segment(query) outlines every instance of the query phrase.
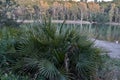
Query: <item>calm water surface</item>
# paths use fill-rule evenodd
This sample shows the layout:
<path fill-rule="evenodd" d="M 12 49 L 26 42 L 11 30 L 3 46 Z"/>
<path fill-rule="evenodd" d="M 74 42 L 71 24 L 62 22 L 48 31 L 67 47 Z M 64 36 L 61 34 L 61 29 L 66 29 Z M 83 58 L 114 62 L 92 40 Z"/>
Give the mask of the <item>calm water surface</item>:
<path fill-rule="evenodd" d="M 99 25 L 101 24 L 97 25 L 88 25 L 74 24 L 65 24 L 64 27 L 67 28 L 65 27 L 71 28 L 75 27 L 76 28 L 82 33 L 83 33 L 89 37 L 92 38 L 96 38 L 100 40 L 113 41 L 111 42 L 118 41 L 120 42 L 120 25 L 115 26 L 111 25 Z M 58 25 L 60 25 L 59 23 Z"/>
<path fill-rule="evenodd" d="M 100 25 L 95 24 L 97 25 L 83 24 L 84 25 L 78 24 L 64 24 L 63 28 L 64 26 L 65 30 L 67 28 L 72 28 L 70 29 L 77 28 L 78 31 L 80 31 L 80 33 L 84 34 L 91 38 L 95 38 L 101 40 L 109 41 L 113 42 L 118 41 L 120 42 L 120 25 L 115 26 L 117 25 L 102 25 L 98 24 Z M 58 24 L 54 24 L 57 25 L 59 27 L 61 24 L 62 23 L 56 23 Z M 31 25 L 35 25 L 37 24 L 33 24 Z M 29 23 L 28 25 L 30 25 Z"/>

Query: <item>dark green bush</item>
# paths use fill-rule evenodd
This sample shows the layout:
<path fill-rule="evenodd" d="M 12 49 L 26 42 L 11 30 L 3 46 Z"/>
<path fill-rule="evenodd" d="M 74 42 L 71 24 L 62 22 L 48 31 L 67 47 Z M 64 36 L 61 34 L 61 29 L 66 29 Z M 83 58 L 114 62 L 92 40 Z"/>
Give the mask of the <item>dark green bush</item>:
<path fill-rule="evenodd" d="M 57 27 L 50 22 L 49 20 L 44 23 L 38 26 L 35 26 L 29 27 L 23 30 L 23 33 L 20 40 L 16 43 L 18 44 L 17 51 L 18 54 L 21 54 L 21 60 L 19 60 L 14 68 L 15 71 L 17 72 L 17 71 L 22 74 L 27 74 L 31 76 L 32 78 L 36 79 L 39 77 L 43 79 L 44 80 L 65 80 L 69 79 L 74 80 L 95 80 L 96 75 L 97 77 L 96 70 L 97 70 L 99 66 L 101 61 L 100 50 L 94 47 L 93 43 L 84 36 L 81 35 L 77 30 L 77 29 L 63 28 L 63 24 L 61 27 Z"/>
<path fill-rule="evenodd" d="M 15 54 L 16 52 L 14 44 L 15 44 L 17 39 L 18 39 L 20 34 L 19 35 L 20 32 L 18 28 L 3 27 L 2 29 L 1 27 L 0 34 L 0 68 L 1 68 L 8 71 L 10 68 L 11 70 L 10 66 L 16 62 L 16 56 L 18 55 Z"/>
<path fill-rule="evenodd" d="M 74 80 L 94 80 L 98 78 L 97 71 L 101 63 L 101 61 L 100 50 L 94 46 L 93 42 L 92 42 L 86 37 L 80 34 L 80 32 L 75 28 L 64 28 L 63 26 L 64 22 L 61 26 L 57 27 L 57 26 L 52 24 L 50 20 L 46 21 L 45 19 L 45 22 L 36 26 L 29 26 L 17 28 L 10 28 L 6 27 L 2 29 L 0 37 L 1 37 L 0 44 L 0 55 L 1 59 L 0 68 L 4 70 L 4 73 L 10 72 L 10 71 L 15 73 L 20 75 L 17 77 L 13 74 L 14 75 L 10 74 L 12 75 L 7 74 L 7 78 L 3 73 L 3 79 L 11 78 L 15 78 L 15 80 L 19 80 L 19 77 L 21 75 L 26 75 L 30 77 L 35 80 L 69 80 L 67 79 Z"/>
<path fill-rule="evenodd" d="M 6 73 L 4 74 L 0 72 L 0 80 L 29 80 L 29 78 L 28 77 L 15 75 L 11 73 Z"/>

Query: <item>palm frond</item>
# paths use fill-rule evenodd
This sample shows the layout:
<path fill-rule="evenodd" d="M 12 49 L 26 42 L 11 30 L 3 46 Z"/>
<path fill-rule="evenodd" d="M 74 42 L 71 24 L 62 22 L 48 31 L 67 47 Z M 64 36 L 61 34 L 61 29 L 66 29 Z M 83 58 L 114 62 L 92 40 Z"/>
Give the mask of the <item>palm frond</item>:
<path fill-rule="evenodd" d="M 74 78 L 69 78 L 72 80 L 76 79 L 80 79 L 85 78 L 82 80 L 86 80 L 86 79 L 90 80 L 90 76 L 96 75 L 95 73 L 100 63 L 100 51 L 92 45 L 95 45 L 90 43 L 92 42 L 84 36 L 80 34 L 78 30 L 75 29 L 77 28 L 63 28 L 63 26 L 64 22 L 60 27 L 54 26 L 56 25 L 51 24 L 51 21 L 45 21 L 44 23 L 38 26 L 28 27 L 23 33 L 20 40 L 18 42 L 18 47 L 17 52 L 22 55 L 22 56 L 21 60 L 25 58 L 29 58 L 27 59 L 26 59 L 21 63 L 19 63 L 25 66 L 20 67 L 24 69 L 23 72 L 31 72 L 35 75 L 36 74 L 42 76 L 46 79 L 51 80 L 51 79 L 56 80 L 62 79 L 64 80 L 68 78 L 69 76 Z M 66 71 L 66 67 L 64 66 L 66 65 L 65 60 L 66 62 L 68 59 L 68 62 L 67 62 L 69 71 Z M 60 70 L 61 70 L 62 67 L 64 71 L 65 69 L 65 72 L 62 73 Z M 67 53 L 67 57 L 66 59 L 66 55 Z M 67 73 L 67 74 L 63 74 L 63 73 Z M 69 74 L 73 74 L 72 76 Z M 65 76 L 67 75 L 67 77 Z"/>

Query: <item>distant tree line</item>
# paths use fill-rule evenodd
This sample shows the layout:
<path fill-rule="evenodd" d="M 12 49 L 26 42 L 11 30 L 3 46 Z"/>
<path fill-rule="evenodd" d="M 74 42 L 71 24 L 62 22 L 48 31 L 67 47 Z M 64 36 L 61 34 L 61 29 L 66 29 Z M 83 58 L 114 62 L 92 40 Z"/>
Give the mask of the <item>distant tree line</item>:
<path fill-rule="evenodd" d="M 45 16 L 50 16 L 53 18 L 51 19 L 58 20 L 81 20 L 81 21 L 83 20 L 93 22 L 102 22 L 100 23 L 107 22 L 120 22 L 120 2 L 116 0 L 111 2 L 99 2 L 99 4 L 97 0 L 96 0 L 93 2 L 87 2 L 87 0 L 81 0 L 77 2 L 70 0 L 15 0 L 18 5 L 16 8 L 14 8 L 12 17 L 15 19 L 42 19 L 44 15 Z"/>

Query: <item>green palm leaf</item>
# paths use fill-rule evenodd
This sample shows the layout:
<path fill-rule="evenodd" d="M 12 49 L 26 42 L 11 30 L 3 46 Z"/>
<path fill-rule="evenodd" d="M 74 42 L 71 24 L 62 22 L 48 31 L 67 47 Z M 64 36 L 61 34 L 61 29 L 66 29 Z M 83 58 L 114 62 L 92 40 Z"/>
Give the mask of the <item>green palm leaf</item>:
<path fill-rule="evenodd" d="M 59 73 L 59 72 L 55 66 L 53 65 L 55 64 L 53 64 L 47 60 L 41 60 L 39 64 L 39 73 L 44 76 L 50 79 L 54 79 Z"/>

